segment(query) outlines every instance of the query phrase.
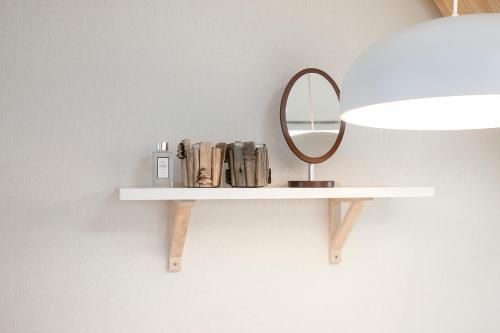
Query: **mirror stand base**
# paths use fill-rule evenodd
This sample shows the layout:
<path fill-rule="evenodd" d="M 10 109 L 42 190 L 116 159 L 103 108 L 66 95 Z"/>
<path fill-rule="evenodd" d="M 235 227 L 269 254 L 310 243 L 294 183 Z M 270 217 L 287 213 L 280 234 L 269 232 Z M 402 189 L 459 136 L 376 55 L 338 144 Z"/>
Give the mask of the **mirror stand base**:
<path fill-rule="evenodd" d="M 302 181 L 288 181 L 288 187 L 292 187 L 297 188 L 297 187 L 302 188 L 331 188 L 335 187 L 335 181 L 327 180 L 329 181 L 311 180 L 304 180 Z"/>

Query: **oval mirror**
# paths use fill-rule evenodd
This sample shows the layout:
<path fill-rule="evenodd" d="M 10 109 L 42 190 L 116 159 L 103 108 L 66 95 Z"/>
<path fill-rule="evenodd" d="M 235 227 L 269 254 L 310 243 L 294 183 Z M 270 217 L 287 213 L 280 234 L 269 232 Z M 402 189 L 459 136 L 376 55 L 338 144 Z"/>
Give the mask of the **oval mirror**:
<path fill-rule="evenodd" d="M 305 162 L 312 164 L 324 162 L 333 155 L 341 143 L 345 129 L 345 123 L 340 120 L 340 104 L 339 99 L 340 91 L 334 80 L 322 70 L 314 68 L 307 68 L 294 75 L 287 85 L 282 98 L 280 110 L 281 127 L 285 138 L 288 145 L 295 155 Z M 312 166 L 310 166 L 309 180 L 313 181 Z"/>

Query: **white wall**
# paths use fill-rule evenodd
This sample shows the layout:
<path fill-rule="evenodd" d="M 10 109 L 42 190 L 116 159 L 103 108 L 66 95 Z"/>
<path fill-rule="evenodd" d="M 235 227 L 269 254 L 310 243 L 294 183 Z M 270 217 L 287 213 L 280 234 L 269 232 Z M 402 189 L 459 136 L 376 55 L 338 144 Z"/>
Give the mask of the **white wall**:
<path fill-rule="evenodd" d="M 376 201 L 368 206 L 347 244 L 341 266 L 327 265 L 326 201 L 198 203 L 195 210 L 186 247 L 183 273 L 166 273 L 168 208 L 163 203 L 118 202 L 118 187 L 150 184 L 150 151 L 158 137 L 175 143 L 184 138 L 214 140 L 252 139 L 269 144 L 275 184 L 307 176 L 305 166 L 288 150 L 280 132 L 278 112 L 282 90 L 290 77 L 301 68 L 312 66 L 322 68 L 340 82 L 351 61 L 366 45 L 380 37 L 414 23 L 439 16 L 431 0 L 311 1 L 294 0 L 134 1 L 6 1 L 0 0 L 0 329 L 1 333 L 127 332 L 357 332 L 500 332 L 498 309 L 500 305 L 500 130 L 442 133 L 415 133 L 348 127 L 344 144 L 331 160 L 317 168 L 318 176 L 357 185 L 436 185 L 436 199 Z"/>

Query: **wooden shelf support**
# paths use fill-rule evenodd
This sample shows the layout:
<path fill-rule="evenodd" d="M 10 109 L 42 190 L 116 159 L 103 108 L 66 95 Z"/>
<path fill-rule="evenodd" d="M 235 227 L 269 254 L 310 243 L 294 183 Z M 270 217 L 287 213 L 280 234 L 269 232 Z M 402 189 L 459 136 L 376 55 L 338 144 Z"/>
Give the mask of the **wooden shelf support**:
<path fill-rule="evenodd" d="M 357 220 L 363 209 L 366 201 L 374 200 L 371 198 L 356 198 L 354 199 L 329 199 L 330 212 L 329 225 L 329 259 L 331 264 L 337 264 L 341 262 L 342 250 L 346 240 L 350 233 L 354 224 Z M 341 202 L 347 202 L 350 204 L 348 210 L 342 219 Z"/>
<path fill-rule="evenodd" d="M 291 199 L 327 199 L 329 203 L 329 262 L 335 265 L 341 261 L 342 249 L 348 237 L 366 202 L 377 198 L 421 198 L 434 196 L 434 188 L 430 187 L 346 187 L 324 188 L 292 188 L 284 187 L 237 188 L 120 188 L 120 200 L 133 201 L 156 201 L 160 200 L 170 202 L 172 215 L 169 222 L 170 226 L 168 262 L 168 270 L 172 272 L 180 271 L 182 267 L 182 259 L 189 221 L 195 201 L 202 200 L 212 202 L 219 200 L 263 200 L 278 199 L 282 200 Z M 350 203 L 349 209 L 342 218 L 341 203 Z"/>
<path fill-rule="evenodd" d="M 181 270 L 182 258 L 188 227 L 189 221 L 194 204 L 194 200 L 184 200 L 180 201 L 171 201 L 172 214 L 172 218 L 170 222 L 169 249 L 169 260 L 168 267 L 169 271 L 175 272 Z"/>

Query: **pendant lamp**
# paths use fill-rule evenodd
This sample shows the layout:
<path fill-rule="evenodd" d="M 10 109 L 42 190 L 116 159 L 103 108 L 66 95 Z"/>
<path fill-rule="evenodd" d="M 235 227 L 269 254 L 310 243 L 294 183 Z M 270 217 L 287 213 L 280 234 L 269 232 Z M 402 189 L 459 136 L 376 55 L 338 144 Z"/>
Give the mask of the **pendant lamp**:
<path fill-rule="evenodd" d="M 344 79 L 341 97 L 341 119 L 348 123 L 364 126 L 380 128 L 412 130 L 454 130 L 492 128 L 500 127 L 500 14 L 486 14 L 456 15 L 457 4 L 455 0 L 454 5 L 454 16 L 436 19 L 415 25 L 369 47 L 353 64 Z"/>

